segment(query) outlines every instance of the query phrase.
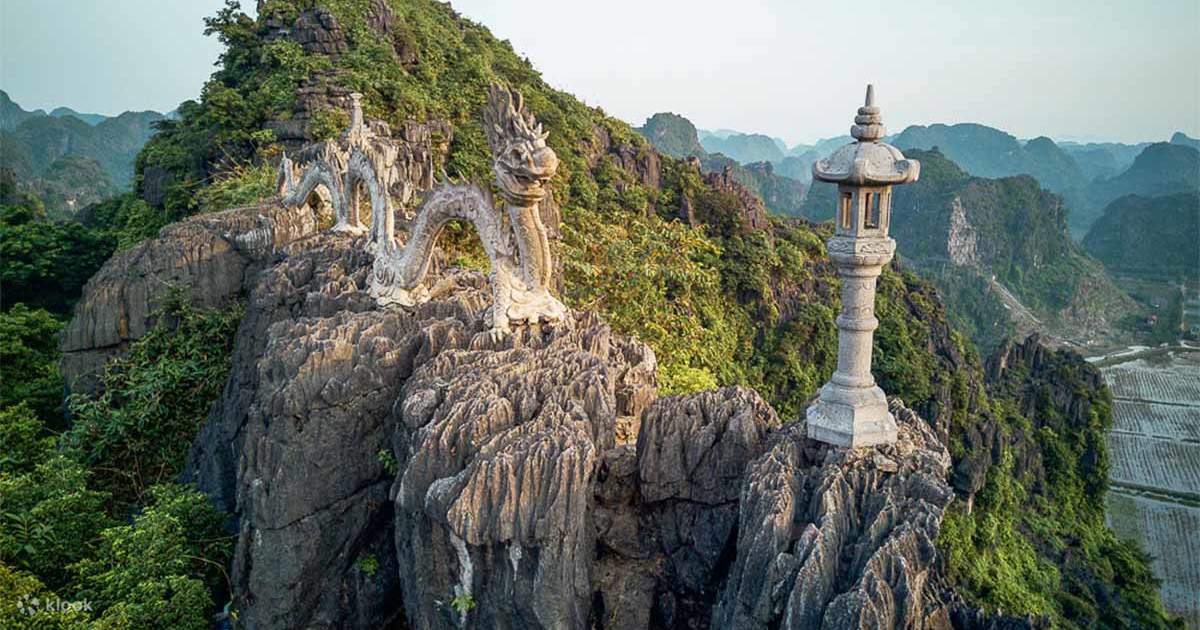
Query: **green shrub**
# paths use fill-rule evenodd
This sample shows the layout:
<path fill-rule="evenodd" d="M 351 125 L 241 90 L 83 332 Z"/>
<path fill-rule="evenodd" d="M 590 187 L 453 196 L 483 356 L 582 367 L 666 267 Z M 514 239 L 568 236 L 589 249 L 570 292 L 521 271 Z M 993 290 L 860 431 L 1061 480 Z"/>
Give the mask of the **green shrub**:
<path fill-rule="evenodd" d="M 655 350 L 660 366 L 660 390 L 665 394 L 681 393 L 732 381 L 729 360 L 742 336 L 734 329 L 746 323 L 739 320 L 740 311 L 722 294 L 716 261 L 721 251 L 699 230 L 639 213 L 622 213 L 620 219 L 573 207 L 564 223 L 563 269 L 566 301 L 575 308 L 598 310 L 618 332 L 635 335 Z"/>
<path fill-rule="evenodd" d="M 217 211 L 256 203 L 274 196 L 277 173 L 269 164 L 263 163 L 257 166 L 249 165 L 238 165 L 215 180 L 212 184 L 201 191 L 198 196 L 201 211 Z"/>
<path fill-rule="evenodd" d="M 79 592 L 96 606 L 99 627 L 132 628 L 162 627 L 207 630 L 214 603 L 211 593 L 227 593 L 228 583 L 224 566 L 231 556 L 233 543 L 223 530 L 225 517 L 213 508 L 206 496 L 196 490 L 175 484 L 164 484 L 147 489 L 147 506 L 131 523 L 103 530 L 96 553 L 80 561 L 71 568 L 78 573 Z"/>
<path fill-rule="evenodd" d="M 84 284 L 113 252 L 112 244 L 104 235 L 75 222 L 49 222 L 38 204 L 27 203 L 22 205 L 0 205 L 0 282 L 0 294 L 6 304 L 24 303 L 34 308 L 42 308 L 60 315 L 68 314 Z"/>
<path fill-rule="evenodd" d="M 0 473 L 12 475 L 27 473 L 33 470 L 37 464 L 50 456 L 54 448 L 54 438 L 48 435 L 44 423 L 36 417 L 25 401 L 13 406 L 0 408 Z"/>
<path fill-rule="evenodd" d="M 35 577 L 0 562 L 0 630 L 95 630 L 90 622 L 89 615 L 84 609 L 72 607 L 62 610 L 53 609 L 53 605 L 62 600 Z M 52 606 L 48 611 L 46 604 Z"/>
<path fill-rule="evenodd" d="M 63 325 L 46 310 L 32 309 L 23 304 L 16 304 L 7 311 L 0 311 L 0 409 L 19 404 L 23 404 L 45 422 L 55 424 L 61 421 L 63 380 L 58 370 L 58 337 Z"/>
<path fill-rule="evenodd" d="M 69 583 L 68 565 L 85 557 L 94 549 L 100 531 L 113 523 L 105 512 L 106 494 L 88 489 L 88 472 L 69 458 L 50 449 L 32 471 L 21 473 L 0 472 L 0 561 L 36 575 L 50 588 L 57 589 Z"/>

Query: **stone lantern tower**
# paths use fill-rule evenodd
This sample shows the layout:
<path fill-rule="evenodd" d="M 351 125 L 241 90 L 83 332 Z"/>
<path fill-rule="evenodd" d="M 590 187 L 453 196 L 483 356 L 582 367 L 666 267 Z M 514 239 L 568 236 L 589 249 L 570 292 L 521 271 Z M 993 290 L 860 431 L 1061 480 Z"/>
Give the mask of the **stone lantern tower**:
<path fill-rule="evenodd" d="M 836 321 L 839 330 L 838 369 L 820 391 L 819 400 L 807 410 L 808 437 L 841 446 L 856 447 L 895 442 L 897 435 L 896 422 L 889 412 L 884 392 L 877 386 L 871 373 L 873 334 L 878 325 L 874 312 L 876 282 L 883 266 L 892 259 L 896 245 L 888 235 L 891 210 L 891 186 L 917 181 L 920 163 L 905 158 L 898 149 L 881 141 L 886 134 L 874 96 L 873 86 L 868 84 L 864 106 L 859 109 L 850 133 L 857 141 L 840 148 L 829 157 L 813 164 L 814 179 L 838 184 L 835 233 L 828 243 L 828 252 L 841 277 L 842 310 Z"/>

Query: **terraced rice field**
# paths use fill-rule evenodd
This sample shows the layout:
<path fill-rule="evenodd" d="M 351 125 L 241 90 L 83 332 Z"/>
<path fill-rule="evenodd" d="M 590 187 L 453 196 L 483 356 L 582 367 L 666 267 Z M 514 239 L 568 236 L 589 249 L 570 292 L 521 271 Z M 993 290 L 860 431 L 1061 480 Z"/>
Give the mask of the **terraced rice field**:
<path fill-rule="evenodd" d="M 1172 561 L 1171 558 L 1195 559 L 1200 557 L 1200 509 L 1181 506 L 1174 503 L 1111 491 L 1108 496 L 1109 523 L 1118 536 L 1141 541 L 1145 551 L 1153 556 L 1152 569 L 1163 581 L 1160 591 L 1165 607 L 1169 610 L 1185 614 L 1185 622 L 1192 628 L 1200 627 L 1200 591 L 1196 587 L 1200 582 L 1200 562 Z"/>
<path fill-rule="evenodd" d="M 1113 426 L 1108 437 L 1111 489 L 1108 496 L 1108 521 L 1120 537 L 1135 539 L 1153 558 L 1152 568 L 1162 582 L 1161 593 L 1166 609 L 1183 617 L 1189 628 L 1200 629 L 1200 352 L 1173 352 L 1166 356 L 1134 360 L 1102 369 L 1113 396 Z"/>
<path fill-rule="evenodd" d="M 1154 403 L 1122 401 L 1113 408 L 1113 432 L 1141 434 L 1168 439 L 1200 443 L 1200 408 Z"/>
<path fill-rule="evenodd" d="M 1161 367 L 1153 365 L 1144 360 L 1139 360 L 1125 364 L 1121 364 L 1105 370 L 1105 377 L 1115 398 L 1120 398 L 1183 405 L 1200 405 L 1200 372 L 1195 364 L 1190 362 L 1186 365 L 1172 363 Z"/>
<path fill-rule="evenodd" d="M 1182 442 L 1136 434 L 1111 432 L 1108 437 L 1110 457 L 1110 479 L 1114 484 L 1153 489 L 1200 499 L 1200 444 Z"/>

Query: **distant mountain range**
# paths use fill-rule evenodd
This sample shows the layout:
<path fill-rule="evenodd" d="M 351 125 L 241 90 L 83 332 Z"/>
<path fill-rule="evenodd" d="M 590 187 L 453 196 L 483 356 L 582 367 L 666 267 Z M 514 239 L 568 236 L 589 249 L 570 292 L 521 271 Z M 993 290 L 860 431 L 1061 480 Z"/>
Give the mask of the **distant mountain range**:
<path fill-rule="evenodd" d="M 18 190 L 31 193 L 41 198 L 52 216 L 69 215 L 95 201 L 130 187 L 134 173 L 134 162 L 139 151 L 155 131 L 154 124 L 167 116 L 153 111 L 129 112 L 113 117 L 77 112 L 64 106 L 47 113 L 43 110 L 26 111 L 0 90 L 0 177 L 11 179 Z"/>
<path fill-rule="evenodd" d="M 1200 151 L 1195 148 L 1195 141 L 1182 134 L 1176 134 L 1170 143 L 1156 143 L 1148 145 L 1138 154 L 1129 167 L 1119 174 L 1106 178 L 1099 178 L 1088 185 L 1076 209 L 1078 225 L 1090 228 L 1096 220 L 1106 213 L 1107 206 L 1116 200 L 1129 195 L 1152 197 L 1182 193 L 1200 193 Z"/>
<path fill-rule="evenodd" d="M 702 144 L 711 138 L 722 140 L 730 138 L 731 136 L 748 135 L 736 130 L 721 128 L 723 129 L 711 130 L 697 129 L 699 138 Z M 789 150 L 787 144 L 782 138 L 774 137 L 768 137 L 781 152 L 785 153 Z M 754 136 L 760 134 L 750 134 Z"/>
<path fill-rule="evenodd" d="M 760 135 L 754 136 L 732 133 L 722 138 L 717 133 L 707 132 L 703 137 L 690 120 L 675 113 L 657 113 L 647 119 L 644 125 L 634 129 L 646 138 L 658 151 L 676 158 L 694 157 L 700 160 L 702 170 L 707 173 L 730 171 L 733 179 L 759 196 L 770 211 L 787 216 L 798 216 L 807 190 L 805 182 L 780 174 L 772 162 L 765 160 L 744 162 L 722 152 L 709 151 L 708 147 L 727 146 L 736 148 L 744 159 L 758 151 L 766 151 L 778 157 L 784 156 L 775 139 Z"/>
<path fill-rule="evenodd" d="M 1200 168 L 1196 164 L 1196 150 L 1200 148 L 1200 141 L 1181 132 L 1174 133 L 1169 143 L 1101 143 L 1057 142 L 1044 136 L 1024 141 L 1002 130 L 975 123 L 912 125 L 886 140 L 903 150 L 936 150 L 973 176 L 999 178 L 1024 174 L 1032 176 L 1043 187 L 1059 195 L 1066 201 L 1068 232 L 1079 240 L 1113 200 L 1129 194 L 1148 196 L 1200 190 Z M 699 142 L 708 153 L 720 153 L 744 164 L 761 161 L 771 162 L 776 174 L 810 184 L 812 163 L 852 140 L 848 135 L 825 139 L 813 144 L 798 144 L 783 152 L 781 140 L 763 134 L 745 133 L 724 129 L 719 132 L 699 132 Z M 811 216 L 814 200 L 808 200 L 803 214 Z"/>
<path fill-rule="evenodd" d="M 1141 149 L 1119 144 L 1070 145 L 1066 149 L 1045 136 L 1024 142 L 1004 132 L 978 124 L 911 126 L 889 140 L 922 162 L 922 177 L 916 184 L 896 189 L 893 232 L 905 260 L 936 281 L 945 295 L 952 314 L 982 348 L 992 347 L 1011 334 L 1041 331 L 1082 344 L 1111 340 L 1121 321 L 1139 310 L 1137 304 L 1111 280 L 1103 267 L 1068 236 L 1068 222 L 1077 208 L 1104 207 L 1117 192 L 1160 190 L 1173 193 L 1185 173 L 1200 173 L 1187 156 L 1198 152 L 1182 144 L 1146 144 Z M 701 135 L 685 117 L 675 114 L 657 114 L 639 130 L 661 151 L 678 157 L 697 156 L 707 172 L 730 168 L 774 210 L 795 201 L 774 186 L 779 181 L 797 182 L 810 171 L 812 163 L 853 139 L 845 136 L 782 151 L 771 137 L 760 134 Z M 808 187 L 798 212 L 786 212 L 820 222 L 829 219 L 835 206 L 835 187 L 817 182 Z M 1092 182 L 1073 154 L 1090 154 L 1089 172 L 1117 174 Z"/>
<path fill-rule="evenodd" d="M 708 153 L 721 153 L 743 164 L 758 162 L 780 162 L 785 156 L 786 146 L 780 147 L 780 141 L 761 134 L 744 134 L 736 133 L 723 137 L 714 135 L 702 136 L 698 139 Z"/>
<path fill-rule="evenodd" d="M 1049 138 L 1040 137 L 1023 143 L 1003 131 L 976 124 L 911 126 L 890 140 L 901 150 L 936 148 L 972 175 L 995 178 L 1023 174 L 1031 175 L 1044 187 L 1063 196 L 1069 209 L 1067 219 L 1071 234 L 1076 238 L 1082 237 L 1111 201 L 1127 194 L 1156 195 L 1200 189 L 1200 166 L 1197 162 L 1196 140 L 1181 133 L 1174 134 L 1170 143 L 1145 143 L 1130 145 L 1117 143 L 1067 144 L 1060 146 Z"/>
<path fill-rule="evenodd" d="M 951 125 L 936 124 L 927 126 L 913 125 L 889 140 L 900 150 L 917 149 L 929 150 L 935 148 L 970 174 L 982 177 L 996 178 L 1022 174 L 1032 175 L 1047 189 L 1060 193 L 1080 187 L 1086 181 L 1074 159 L 1048 138 L 1040 137 L 1023 144 L 1015 137 L 1000 130 L 977 124 L 966 123 Z"/>

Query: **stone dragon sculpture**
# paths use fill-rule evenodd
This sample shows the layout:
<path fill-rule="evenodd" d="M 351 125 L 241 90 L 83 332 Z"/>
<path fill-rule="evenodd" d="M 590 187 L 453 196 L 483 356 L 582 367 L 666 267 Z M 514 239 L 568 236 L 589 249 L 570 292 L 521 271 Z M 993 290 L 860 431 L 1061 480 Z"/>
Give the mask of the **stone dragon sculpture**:
<path fill-rule="evenodd" d="M 380 305 L 414 306 L 430 298 L 422 282 L 428 273 L 437 237 L 450 220 L 469 221 L 476 229 L 491 264 L 490 279 L 493 296 L 490 323 L 493 335 L 509 334 L 513 325 L 562 321 L 568 310 L 551 292 L 553 265 L 548 233 L 539 215 L 539 205 L 548 193 L 546 186 L 558 169 L 558 157 L 546 143 L 547 134 L 527 110 L 520 92 L 493 84 L 484 113 L 485 130 L 492 154 L 494 181 L 504 208 L 494 209 L 490 192 L 474 184 L 442 184 L 429 192 L 410 224 L 403 248 L 398 245 L 391 226 L 392 211 L 386 193 L 396 176 L 388 169 L 395 152 L 363 125 L 358 95 L 353 95 L 352 129 L 342 136 L 341 145 L 327 140 L 327 147 L 308 153 L 317 156 L 303 172 L 285 157 L 281 164 L 278 188 L 284 206 L 301 205 L 314 191 L 331 199 L 337 213 L 335 230 L 357 232 L 355 195 L 350 193 L 356 180 L 364 182 L 371 194 L 372 214 L 371 243 L 376 255 L 370 279 L 370 292 Z"/>
<path fill-rule="evenodd" d="M 525 109 L 520 93 L 493 84 L 484 116 L 485 129 L 493 156 L 494 181 L 505 206 L 502 212 L 494 209 L 488 194 L 475 185 L 443 185 L 430 192 L 410 226 L 408 239 L 402 250 L 378 252 L 370 290 L 381 304 L 413 305 L 428 298 L 421 283 L 427 273 L 437 235 L 449 221 L 457 219 L 472 222 L 492 265 L 490 276 L 493 294 L 492 329 L 499 334 L 509 332 L 511 324 L 561 321 L 567 310 L 549 291 L 552 271 L 550 244 L 537 208 L 547 194 L 546 185 L 558 168 L 558 157 L 546 143 L 546 132 Z"/>

